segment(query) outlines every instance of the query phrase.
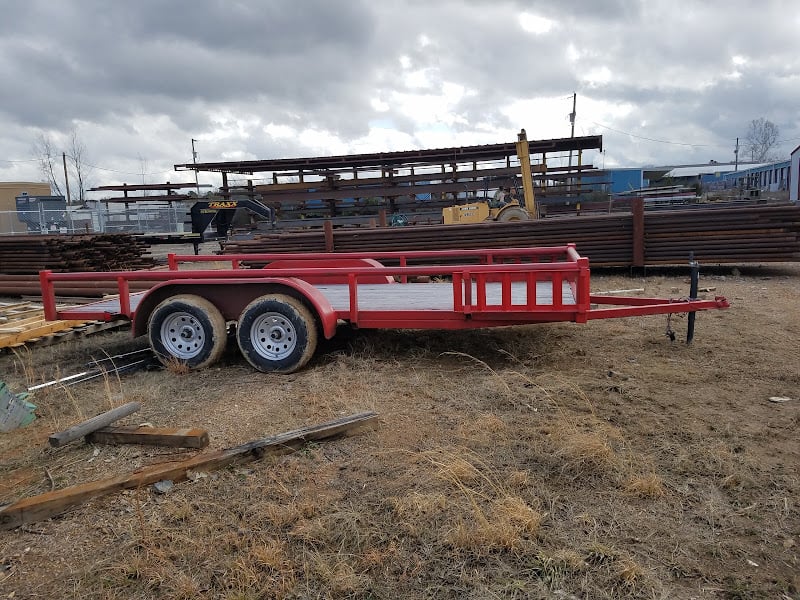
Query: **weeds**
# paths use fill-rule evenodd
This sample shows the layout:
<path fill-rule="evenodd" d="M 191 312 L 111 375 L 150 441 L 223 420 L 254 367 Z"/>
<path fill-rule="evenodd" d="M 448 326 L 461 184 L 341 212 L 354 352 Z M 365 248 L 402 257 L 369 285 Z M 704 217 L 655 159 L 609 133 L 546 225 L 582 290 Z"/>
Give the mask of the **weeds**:
<path fill-rule="evenodd" d="M 133 373 L 70 389 L 52 389 L 40 395 L 43 416 L 25 431 L 0 437 L 0 476 L 5 496 L 48 491 L 47 468 L 60 488 L 173 458 L 144 447 L 104 448 L 100 457 L 78 443 L 54 452 L 43 448 L 49 431 L 117 403 L 119 394 L 148 400 L 141 417 L 159 425 L 208 427 L 214 450 L 369 407 L 382 415 L 379 429 L 324 443 L 294 455 L 220 471 L 178 485 L 165 497 L 144 488 L 99 500 L 36 527 L 47 535 L 20 531 L 2 533 L 3 557 L 20 557 L 2 586 L 17 597 L 174 598 L 582 598 L 615 599 L 691 597 L 771 598 L 796 594 L 797 477 L 793 469 L 795 406 L 766 404 L 763 399 L 797 381 L 795 363 L 778 359 L 770 340 L 794 340 L 786 331 L 800 331 L 792 294 L 784 312 L 787 330 L 769 326 L 773 308 L 760 302 L 760 280 L 752 293 L 744 286 L 735 329 L 702 314 L 703 334 L 691 348 L 661 344 L 661 323 L 645 317 L 632 323 L 596 321 L 584 327 L 547 325 L 480 332 L 356 332 L 349 350 L 334 350 L 316 357 L 311 368 L 284 378 L 254 372 L 233 356 L 217 367 L 175 378 L 171 373 Z M 88 345 L 38 353 L 25 350 L 5 358 L 5 370 L 20 385 L 56 368 L 68 373 L 81 369 Z M 624 396 L 609 392 L 608 370 L 631 378 Z M 760 567 L 748 567 L 744 557 L 750 556 Z M 728 579 L 731 568 L 747 570 Z"/>
<path fill-rule="evenodd" d="M 568 578 L 575 576 L 586 570 L 588 566 L 579 554 L 570 550 L 561 550 L 551 554 L 539 551 L 535 554 L 532 563 L 531 574 L 542 582 L 550 589 L 563 585 Z"/>
<path fill-rule="evenodd" d="M 632 476 L 624 486 L 624 493 L 640 498 L 654 499 L 663 497 L 665 493 L 663 482 L 661 478 L 656 473 L 650 473 L 643 476 Z"/>
<path fill-rule="evenodd" d="M 188 375 L 191 371 L 191 369 L 185 361 L 173 356 L 161 357 L 161 361 L 164 366 L 165 370 L 173 375 L 182 376 Z"/>

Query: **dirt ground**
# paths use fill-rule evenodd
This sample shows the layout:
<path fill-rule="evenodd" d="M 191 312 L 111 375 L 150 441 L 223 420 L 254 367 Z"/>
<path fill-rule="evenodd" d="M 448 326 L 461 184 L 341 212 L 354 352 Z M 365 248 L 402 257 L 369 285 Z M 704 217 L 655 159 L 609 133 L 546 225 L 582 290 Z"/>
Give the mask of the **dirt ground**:
<path fill-rule="evenodd" d="M 57 450 L 47 447 L 47 435 L 126 401 L 139 400 L 144 408 L 123 423 L 208 429 L 213 450 L 368 409 L 380 413 L 378 425 L 345 438 L 312 444 L 297 453 L 212 472 L 200 472 L 161 495 L 149 487 L 97 498 L 58 517 L 0 533 L 0 597 L 5 598 L 649 598 L 800 599 L 800 372 L 800 264 L 706 270 L 700 284 L 731 300 L 732 309 L 698 314 L 696 340 L 684 345 L 686 318 L 672 318 L 678 341 L 668 341 L 662 316 L 460 332 L 353 332 L 329 344 L 298 374 L 283 376 L 256 373 L 233 351 L 217 367 L 188 374 L 143 371 L 68 388 L 55 388 L 35 394 L 39 418 L 29 427 L 0 435 L 0 503 L 192 455 L 197 451 L 74 443 Z M 0 374 L 13 390 L 83 369 L 90 357 L 116 354 L 144 346 L 121 331 L 0 356 Z M 649 270 L 645 278 L 623 273 L 593 273 L 592 291 L 645 288 L 645 295 L 675 297 L 688 293 L 686 270 Z"/>

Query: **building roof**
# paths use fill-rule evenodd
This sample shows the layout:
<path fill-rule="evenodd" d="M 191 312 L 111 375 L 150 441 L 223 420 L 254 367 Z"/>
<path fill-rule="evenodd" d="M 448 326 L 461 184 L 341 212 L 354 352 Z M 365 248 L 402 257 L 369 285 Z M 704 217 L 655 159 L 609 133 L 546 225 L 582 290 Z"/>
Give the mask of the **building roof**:
<path fill-rule="evenodd" d="M 0 181 L 0 187 L 7 188 L 14 188 L 27 186 L 36 187 L 49 187 L 50 184 L 46 182 L 15 181 Z"/>
<path fill-rule="evenodd" d="M 664 175 L 665 178 L 673 178 L 694 177 L 707 174 L 722 173 L 732 172 L 736 169 L 736 165 L 732 164 L 708 164 L 704 165 L 689 166 L 673 168 Z M 747 168 L 759 167 L 764 165 L 747 165 Z"/>
<path fill-rule="evenodd" d="M 769 170 L 777 168 L 789 167 L 791 163 L 790 159 L 785 161 L 781 161 L 769 163 L 757 164 L 740 166 L 739 170 L 736 172 L 728 172 L 723 174 L 723 179 L 730 179 L 744 176 L 756 173 L 764 169 Z"/>

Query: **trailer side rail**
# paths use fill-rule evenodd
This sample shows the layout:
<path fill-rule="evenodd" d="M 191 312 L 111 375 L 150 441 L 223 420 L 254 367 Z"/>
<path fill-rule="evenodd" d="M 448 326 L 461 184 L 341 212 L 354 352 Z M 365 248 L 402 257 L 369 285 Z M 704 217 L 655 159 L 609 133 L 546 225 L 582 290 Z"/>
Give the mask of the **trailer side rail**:
<path fill-rule="evenodd" d="M 588 260 L 579 256 L 573 246 L 494 250 L 379 253 L 381 259 L 396 260 L 400 266 L 336 267 L 336 261 L 357 258 L 373 257 L 373 253 L 350 253 L 346 255 L 236 255 L 225 258 L 231 265 L 231 269 L 178 270 L 179 262 L 220 262 L 220 257 L 170 256 L 170 270 L 82 273 L 56 273 L 43 270 L 40 275 L 46 319 L 56 319 L 79 310 L 84 315 L 106 320 L 118 316 L 133 317 L 136 303 L 131 301 L 130 282 L 139 281 L 173 282 L 213 280 L 268 280 L 286 278 L 302 279 L 336 275 L 348 286 L 350 301 L 347 314 L 341 316 L 355 324 L 359 323 L 359 290 L 364 279 L 382 275 L 398 278 L 402 283 L 419 276 L 443 276 L 451 278 L 452 298 L 451 311 L 467 315 L 482 313 L 524 313 L 540 311 L 561 312 L 568 321 L 573 314 L 583 315 L 588 308 L 589 288 Z M 57 309 L 55 301 L 58 284 L 76 281 L 114 281 L 117 285 L 119 300 L 118 310 L 107 310 L 114 305 L 106 303 L 98 314 L 91 313 L 91 305 L 77 309 Z M 292 260 L 297 264 L 285 268 L 265 269 L 241 268 L 246 261 L 266 263 Z M 437 261 L 462 260 L 473 259 L 473 263 L 411 265 L 407 263 L 420 260 Z M 545 285 L 552 290 L 545 304 L 537 301 L 537 286 Z M 487 287 L 492 284 L 501 288 L 499 301 L 490 299 Z M 311 263 L 324 259 L 331 264 L 324 267 L 302 267 L 303 262 Z M 563 285 L 568 284 L 571 298 L 564 298 Z M 514 292 L 521 284 L 527 290 L 522 295 Z"/>
<path fill-rule="evenodd" d="M 348 302 L 337 310 L 337 317 L 365 327 L 388 327 L 433 328 L 438 323 L 447 328 L 558 321 L 575 321 L 581 323 L 594 319 L 686 312 L 728 307 L 727 300 L 718 297 L 713 300 L 591 296 L 588 258 L 581 257 L 573 244 L 555 247 L 433 251 L 294 254 L 242 254 L 217 256 L 169 255 L 168 270 L 77 273 L 40 272 L 45 318 L 52 320 L 76 316 L 106 320 L 122 317 L 133 318 L 141 294 L 130 293 L 130 282 L 141 281 L 194 285 L 231 282 L 237 284 L 335 278 L 347 289 Z M 368 286 L 363 282 L 375 280 L 376 275 L 395 280 L 385 291 L 389 296 L 395 285 L 418 286 L 421 295 L 432 288 L 409 281 L 424 276 L 443 276 L 450 279 L 451 297 L 446 308 L 450 315 L 421 307 L 393 306 L 371 308 L 363 302 Z M 78 281 L 115 281 L 119 298 L 71 309 L 57 309 L 56 300 L 58 284 Z M 221 263 L 228 263 L 229 268 L 179 270 L 182 263 Z M 354 259 L 373 259 L 397 263 L 393 266 L 351 266 Z M 275 268 L 243 268 L 249 264 L 270 265 L 280 265 Z"/>

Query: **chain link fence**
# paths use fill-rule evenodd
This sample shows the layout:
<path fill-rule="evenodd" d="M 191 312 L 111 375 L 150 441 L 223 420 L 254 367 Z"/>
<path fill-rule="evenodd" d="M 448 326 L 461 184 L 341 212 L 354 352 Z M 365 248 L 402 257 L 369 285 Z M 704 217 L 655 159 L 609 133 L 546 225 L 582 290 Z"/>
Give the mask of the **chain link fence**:
<path fill-rule="evenodd" d="M 123 206 L 99 206 L 91 208 L 76 208 L 70 207 L 64 210 L 49 210 L 40 206 L 37 210 L 0 211 L 0 235 L 108 233 L 181 233 L 192 230 L 188 218 L 189 204 L 175 202 L 167 206 L 134 205 L 127 208 Z"/>

